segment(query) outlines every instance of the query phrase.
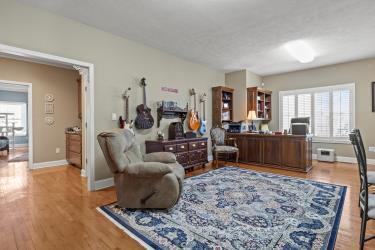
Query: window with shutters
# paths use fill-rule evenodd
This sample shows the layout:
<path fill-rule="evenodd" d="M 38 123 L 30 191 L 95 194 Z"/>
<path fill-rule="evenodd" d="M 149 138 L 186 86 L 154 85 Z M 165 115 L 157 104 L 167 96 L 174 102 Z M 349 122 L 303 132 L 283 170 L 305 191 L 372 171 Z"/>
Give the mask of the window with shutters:
<path fill-rule="evenodd" d="M 315 88 L 303 89 L 288 91 L 281 91 L 279 94 L 280 109 L 279 124 L 280 128 L 289 130 L 290 126 L 290 119 L 294 117 L 310 117 L 310 131 L 314 137 L 314 141 L 331 142 L 348 142 L 348 133 L 354 128 L 355 114 L 355 99 L 355 83 L 349 84 L 337 85 Z"/>
<path fill-rule="evenodd" d="M 295 116 L 295 96 L 293 95 L 285 95 L 287 96 L 283 96 L 283 106 L 282 104 L 283 111 L 283 115 L 282 120 L 283 124 L 282 128 L 285 129 L 289 129 L 289 125 L 291 118 L 294 118 Z"/>

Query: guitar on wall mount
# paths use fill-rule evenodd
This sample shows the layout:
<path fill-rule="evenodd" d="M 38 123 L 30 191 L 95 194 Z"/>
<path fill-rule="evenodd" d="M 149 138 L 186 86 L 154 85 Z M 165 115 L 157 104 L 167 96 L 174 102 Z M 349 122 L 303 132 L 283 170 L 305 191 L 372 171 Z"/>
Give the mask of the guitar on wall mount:
<path fill-rule="evenodd" d="M 207 131 L 207 123 L 205 119 L 205 103 L 207 99 L 207 95 L 205 93 L 201 96 L 200 101 L 202 104 L 203 102 L 203 115 L 200 121 L 199 133 L 202 135 L 204 135 Z"/>
<path fill-rule="evenodd" d="M 198 112 L 196 110 L 196 94 L 194 89 L 191 89 L 190 91 L 190 95 L 194 97 L 194 109 L 191 109 L 189 113 L 189 117 L 188 124 L 190 130 L 196 131 L 200 126 L 200 121 L 198 116 Z"/>
<path fill-rule="evenodd" d="M 130 130 L 134 135 L 133 126 L 134 122 L 133 120 L 129 121 L 129 101 L 131 88 L 129 86 L 122 96 L 125 101 L 125 123 L 124 128 Z"/>
<path fill-rule="evenodd" d="M 146 79 L 142 78 L 140 82 L 140 84 L 143 89 L 143 104 L 138 105 L 136 109 L 137 113 L 137 115 L 135 121 L 135 127 L 138 129 L 148 129 L 152 128 L 154 123 L 154 119 L 151 114 L 151 110 L 148 106 L 147 108 L 146 99 Z"/>

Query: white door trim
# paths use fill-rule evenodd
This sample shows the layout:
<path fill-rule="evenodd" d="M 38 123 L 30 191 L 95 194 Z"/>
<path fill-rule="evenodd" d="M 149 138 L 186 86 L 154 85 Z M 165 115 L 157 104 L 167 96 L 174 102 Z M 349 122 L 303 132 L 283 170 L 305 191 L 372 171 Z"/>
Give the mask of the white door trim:
<path fill-rule="evenodd" d="M 27 113 L 28 121 L 28 148 L 29 157 L 28 158 L 28 165 L 31 170 L 33 167 L 33 132 L 32 111 L 32 83 L 6 80 L 0 80 L 1 85 L 2 84 L 13 85 L 19 85 L 27 87 L 28 99 L 27 107 L 28 109 Z"/>
<path fill-rule="evenodd" d="M 0 53 L 5 55 L 12 56 L 20 57 L 29 60 L 42 63 L 42 62 L 62 65 L 71 67 L 75 66 L 79 66 L 88 69 L 88 76 L 86 96 L 85 101 L 86 111 L 85 113 L 87 125 L 86 131 L 86 156 L 83 156 L 83 161 L 87 160 L 86 167 L 87 183 L 87 187 L 89 191 L 95 190 L 94 182 L 95 178 L 95 174 L 94 170 L 95 166 L 95 141 L 94 118 L 94 64 L 73 59 L 66 58 L 41 52 L 24 49 L 6 45 L 0 43 Z"/>

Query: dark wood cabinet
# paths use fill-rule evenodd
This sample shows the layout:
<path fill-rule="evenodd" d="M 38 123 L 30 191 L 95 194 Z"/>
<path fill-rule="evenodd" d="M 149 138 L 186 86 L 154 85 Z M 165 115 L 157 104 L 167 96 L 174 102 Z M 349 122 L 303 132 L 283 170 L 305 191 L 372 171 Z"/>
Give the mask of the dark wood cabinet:
<path fill-rule="evenodd" d="M 309 143 L 305 143 L 305 140 L 299 139 L 297 140 L 289 138 L 287 138 L 283 141 L 282 154 L 283 156 L 282 161 L 282 165 L 289 167 L 296 168 L 308 162 L 311 164 L 312 160 L 312 145 Z"/>
<path fill-rule="evenodd" d="M 264 151 L 263 160 L 264 164 L 272 164 L 276 165 L 281 163 L 281 155 L 282 153 L 280 149 L 282 149 L 282 143 L 280 139 L 278 138 L 267 138 L 267 140 L 264 140 L 263 145 L 263 153 Z"/>
<path fill-rule="evenodd" d="M 201 165 L 204 166 L 208 162 L 207 145 L 207 138 L 191 138 L 187 139 L 165 140 L 150 140 L 145 142 L 146 146 L 146 153 L 159 152 L 170 152 L 175 154 L 178 162 L 186 169 Z"/>
<path fill-rule="evenodd" d="M 234 89 L 222 86 L 212 87 L 212 125 L 213 127 L 217 126 L 221 127 L 223 123 L 232 122 L 233 120 L 233 95 Z"/>
<path fill-rule="evenodd" d="M 66 135 L 66 158 L 69 164 L 73 165 L 79 168 L 82 168 L 82 143 L 81 134 L 79 133 L 71 133 L 67 132 Z"/>
<path fill-rule="evenodd" d="M 257 120 L 270 121 L 272 118 L 272 91 L 271 91 L 257 87 L 249 87 L 251 88 L 247 88 L 247 113 L 251 110 L 256 110 Z"/>
<path fill-rule="evenodd" d="M 239 161 L 245 163 L 267 166 L 303 172 L 308 172 L 312 167 L 312 139 L 310 136 L 296 135 L 265 135 L 249 133 L 232 133 L 226 135 L 229 137 L 236 138 L 239 151 Z"/>

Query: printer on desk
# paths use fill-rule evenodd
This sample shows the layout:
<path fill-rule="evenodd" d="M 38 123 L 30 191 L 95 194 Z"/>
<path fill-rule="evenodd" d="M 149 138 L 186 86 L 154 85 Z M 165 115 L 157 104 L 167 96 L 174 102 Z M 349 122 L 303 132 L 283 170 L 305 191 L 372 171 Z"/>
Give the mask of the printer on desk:
<path fill-rule="evenodd" d="M 310 117 L 300 117 L 296 118 L 292 118 L 291 120 L 290 133 L 294 135 L 305 135 L 309 134 Z"/>

